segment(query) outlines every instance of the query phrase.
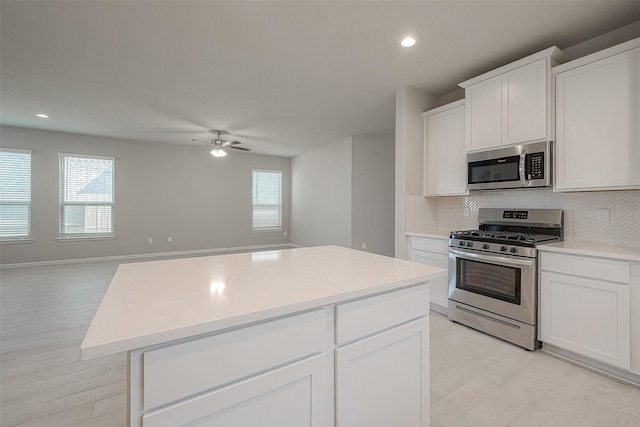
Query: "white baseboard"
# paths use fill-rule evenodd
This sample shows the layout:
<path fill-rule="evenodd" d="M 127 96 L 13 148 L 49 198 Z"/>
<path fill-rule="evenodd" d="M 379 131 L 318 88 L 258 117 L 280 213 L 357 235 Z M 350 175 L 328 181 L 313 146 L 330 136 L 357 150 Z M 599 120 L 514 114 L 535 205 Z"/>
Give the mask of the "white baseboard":
<path fill-rule="evenodd" d="M 110 256 L 86 258 L 57 260 L 4 264 L 0 265 L 0 269 L 45 266 L 67 264 L 84 263 L 104 261 L 112 261 L 125 260 L 181 256 L 225 253 L 234 252 L 244 252 L 279 249 L 296 248 L 302 246 L 288 243 L 282 244 L 249 246 L 218 248 L 181 251 L 151 253 Z"/>
<path fill-rule="evenodd" d="M 614 378 L 631 384 L 637 387 L 640 387 L 640 375 L 614 366 L 603 363 L 567 350 L 562 349 L 553 345 L 544 342 L 541 351 L 568 362 Z"/>

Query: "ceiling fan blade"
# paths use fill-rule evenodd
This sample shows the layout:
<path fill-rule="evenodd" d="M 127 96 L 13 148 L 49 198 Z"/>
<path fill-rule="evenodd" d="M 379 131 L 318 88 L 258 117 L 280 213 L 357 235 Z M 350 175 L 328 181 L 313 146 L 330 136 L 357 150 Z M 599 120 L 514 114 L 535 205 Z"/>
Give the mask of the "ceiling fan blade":
<path fill-rule="evenodd" d="M 234 145 L 230 146 L 225 147 L 227 148 L 234 149 L 234 150 L 247 151 L 251 151 L 251 149 L 243 147 L 233 146 Z"/>
<path fill-rule="evenodd" d="M 233 140 L 235 141 L 227 141 L 222 144 L 224 146 L 228 146 L 241 144 L 241 142 L 237 141 Z"/>

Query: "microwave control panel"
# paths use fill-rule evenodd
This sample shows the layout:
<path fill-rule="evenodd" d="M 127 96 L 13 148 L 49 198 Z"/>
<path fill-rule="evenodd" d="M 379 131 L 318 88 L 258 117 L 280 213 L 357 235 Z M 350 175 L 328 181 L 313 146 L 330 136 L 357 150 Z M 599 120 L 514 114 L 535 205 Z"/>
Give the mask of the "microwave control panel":
<path fill-rule="evenodd" d="M 528 161 L 528 168 L 527 179 L 531 180 L 534 179 L 544 179 L 544 152 L 540 152 L 527 155 Z"/>

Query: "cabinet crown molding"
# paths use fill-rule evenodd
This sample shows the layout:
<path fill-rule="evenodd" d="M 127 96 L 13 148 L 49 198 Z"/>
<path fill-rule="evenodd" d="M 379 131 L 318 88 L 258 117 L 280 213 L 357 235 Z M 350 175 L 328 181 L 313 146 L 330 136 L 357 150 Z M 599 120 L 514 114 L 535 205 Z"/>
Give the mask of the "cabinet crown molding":
<path fill-rule="evenodd" d="M 510 71 L 541 59 L 548 58 L 555 60 L 558 64 L 566 62 L 569 60 L 568 56 L 556 46 L 553 46 L 546 49 L 495 69 L 458 84 L 462 88 L 464 88 Z"/>

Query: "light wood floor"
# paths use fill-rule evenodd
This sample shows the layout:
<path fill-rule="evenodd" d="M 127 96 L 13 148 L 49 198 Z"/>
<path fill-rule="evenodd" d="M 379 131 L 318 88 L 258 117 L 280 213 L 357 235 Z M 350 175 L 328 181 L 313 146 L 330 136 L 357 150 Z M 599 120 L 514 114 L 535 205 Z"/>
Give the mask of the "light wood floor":
<path fill-rule="evenodd" d="M 126 355 L 122 354 L 88 361 L 79 361 L 79 346 L 119 262 L 95 262 L 69 265 L 0 269 L 0 422 L 0 426 L 124 426 L 126 410 Z M 451 426 L 615 426 L 640 427 L 640 389 L 605 377 L 538 352 L 531 353 L 486 335 L 450 322 L 439 313 L 431 313 L 431 423 L 432 427 Z"/>

